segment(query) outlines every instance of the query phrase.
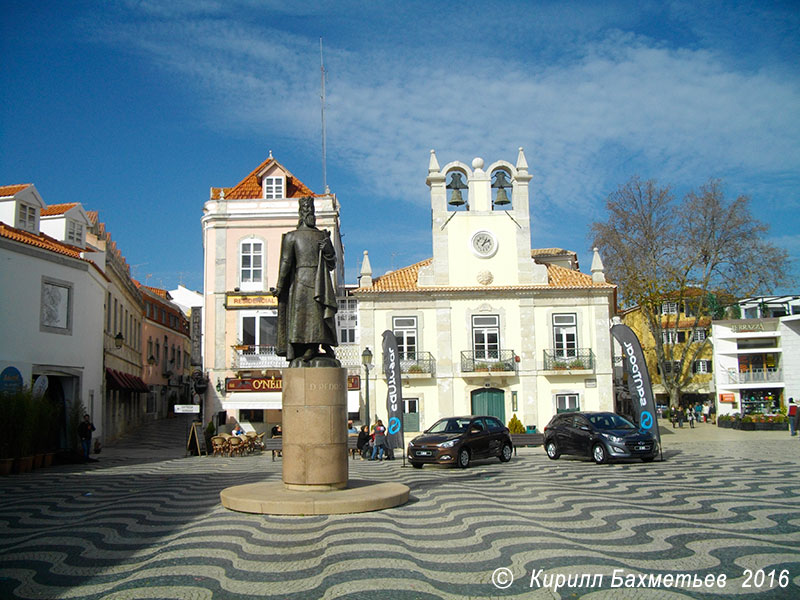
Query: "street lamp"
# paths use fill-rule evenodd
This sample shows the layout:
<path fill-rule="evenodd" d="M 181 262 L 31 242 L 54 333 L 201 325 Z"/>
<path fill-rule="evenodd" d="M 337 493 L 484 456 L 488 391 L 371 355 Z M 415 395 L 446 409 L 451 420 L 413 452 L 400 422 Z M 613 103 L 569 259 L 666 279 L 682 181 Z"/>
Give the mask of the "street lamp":
<path fill-rule="evenodd" d="M 364 365 L 366 372 L 365 388 L 366 392 L 365 413 L 365 423 L 369 429 L 370 424 L 369 405 L 369 373 L 372 363 L 373 354 L 367 346 L 362 354 L 362 364 Z"/>

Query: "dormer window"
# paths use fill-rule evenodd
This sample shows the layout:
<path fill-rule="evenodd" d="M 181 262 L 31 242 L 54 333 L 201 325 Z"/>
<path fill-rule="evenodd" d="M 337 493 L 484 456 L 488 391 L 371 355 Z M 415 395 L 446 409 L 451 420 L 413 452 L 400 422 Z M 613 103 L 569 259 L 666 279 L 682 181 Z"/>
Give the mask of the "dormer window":
<path fill-rule="evenodd" d="M 83 225 L 77 221 L 69 220 L 67 222 L 67 241 L 71 243 L 79 246 L 83 246 Z"/>
<path fill-rule="evenodd" d="M 36 207 L 20 202 L 18 205 L 17 224 L 17 228 L 36 233 Z"/>
<path fill-rule="evenodd" d="M 264 195 L 264 199 L 276 199 L 285 197 L 285 192 L 284 177 L 280 176 L 275 177 L 265 177 L 263 181 Z"/>

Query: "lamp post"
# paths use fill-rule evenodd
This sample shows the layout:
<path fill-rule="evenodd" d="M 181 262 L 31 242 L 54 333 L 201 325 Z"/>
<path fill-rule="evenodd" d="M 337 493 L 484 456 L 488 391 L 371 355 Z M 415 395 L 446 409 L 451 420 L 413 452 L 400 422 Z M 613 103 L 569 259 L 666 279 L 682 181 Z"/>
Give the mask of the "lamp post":
<path fill-rule="evenodd" d="M 372 365 L 372 360 L 373 354 L 367 346 L 362 354 L 362 363 L 364 366 L 366 371 L 365 388 L 366 392 L 365 405 L 365 423 L 369 428 L 370 424 L 369 405 L 369 372 Z"/>

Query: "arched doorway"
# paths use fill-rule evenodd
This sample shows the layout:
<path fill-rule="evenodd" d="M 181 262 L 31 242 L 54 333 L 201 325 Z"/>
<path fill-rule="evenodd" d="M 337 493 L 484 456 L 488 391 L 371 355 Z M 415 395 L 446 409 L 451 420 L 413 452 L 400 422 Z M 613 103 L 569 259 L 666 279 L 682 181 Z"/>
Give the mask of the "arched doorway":
<path fill-rule="evenodd" d="M 482 388 L 473 391 L 471 394 L 471 411 L 473 415 L 487 415 L 496 417 L 504 423 L 506 422 L 505 415 L 505 405 L 504 390 L 493 388 Z"/>

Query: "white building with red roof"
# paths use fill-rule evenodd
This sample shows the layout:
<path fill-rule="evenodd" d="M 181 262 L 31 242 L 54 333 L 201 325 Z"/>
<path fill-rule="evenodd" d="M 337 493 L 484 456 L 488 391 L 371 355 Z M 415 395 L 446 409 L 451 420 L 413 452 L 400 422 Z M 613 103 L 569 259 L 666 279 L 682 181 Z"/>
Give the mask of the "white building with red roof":
<path fill-rule="evenodd" d="M 351 293 L 357 299 L 361 346 L 374 351 L 376 368 L 371 371 L 369 419 L 386 418 L 387 388 L 382 371 L 381 340 L 384 330 L 393 330 L 400 349 L 406 431 L 423 430 L 444 416 L 483 414 L 495 416 L 507 423 L 513 415 L 541 431 L 555 413 L 572 410 L 614 410 L 613 365 L 610 320 L 614 313 L 616 286 L 606 282 L 599 254 L 595 253 L 590 275 L 579 271 L 576 253 L 558 248 L 532 249 L 528 165 L 521 147 L 515 164 L 500 159 L 487 167 L 480 157 L 468 165 L 457 160 L 440 168 L 435 152 L 431 151 L 427 180 L 431 197 L 433 258 L 374 278 L 366 252 L 359 287 Z"/>
<path fill-rule="evenodd" d="M 108 280 L 102 268 L 91 259 L 95 256 L 80 243 L 68 243 L 61 237 L 40 231 L 40 224 L 46 222 L 47 207 L 32 184 L 0 186 L 0 287 L 3 291 L 3 309 L 0 313 L 0 370 L 4 382 L 13 374 L 24 386 L 33 386 L 36 381 L 46 375 L 47 386 L 44 399 L 66 418 L 72 406 L 80 402 L 97 427 L 96 436 L 103 436 L 103 316 L 105 292 Z M 48 445 L 69 446 L 69 439 L 66 419 L 59 439 L 47 441 Z M 82 209 L 71 213 L 81 218 Z"/>

